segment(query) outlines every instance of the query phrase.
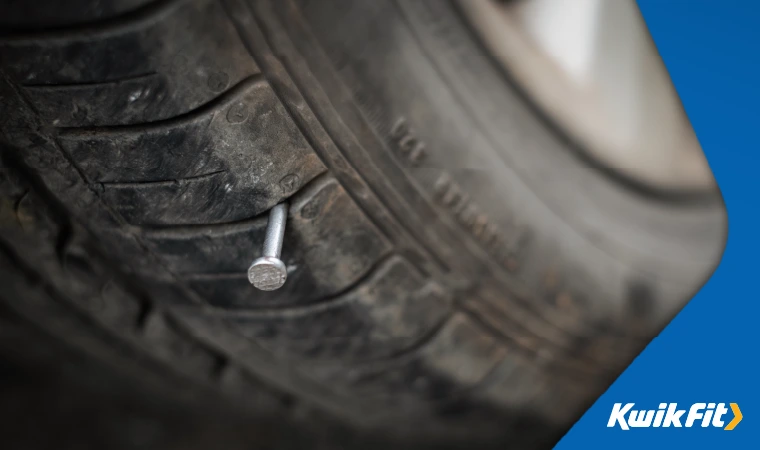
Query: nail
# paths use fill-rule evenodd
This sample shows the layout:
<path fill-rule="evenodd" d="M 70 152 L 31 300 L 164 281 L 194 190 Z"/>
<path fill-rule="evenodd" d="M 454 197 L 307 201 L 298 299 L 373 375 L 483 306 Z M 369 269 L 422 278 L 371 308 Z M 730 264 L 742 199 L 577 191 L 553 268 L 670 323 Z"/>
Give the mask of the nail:
<path fill-rule="evenodd" d="M 256 259 L 248 269 L 248 278 L 250 283 L 260 290 L 269 291 L 275 290 L 279 288 L 285 283 L 287 276 L 287 270 L 285 265 L 280 259 L 287 217 L 288 207 L 286 203 L 282 203 L 273 207 L 270 211 L 264 242 L 262 250 L 263 256 Z"/>

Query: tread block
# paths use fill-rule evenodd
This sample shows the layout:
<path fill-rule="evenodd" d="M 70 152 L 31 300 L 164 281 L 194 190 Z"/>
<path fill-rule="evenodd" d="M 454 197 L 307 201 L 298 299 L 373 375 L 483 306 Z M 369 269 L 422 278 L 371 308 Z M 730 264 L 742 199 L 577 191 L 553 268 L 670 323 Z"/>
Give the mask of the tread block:
<path fill-rule="evenodd" d="M 335 294 L 350 287 L 371 270 L 390 250 L 390 245 L 333 177 L 324 177 L 316 180 L 292 198 L 283 249 L 282 257 L 289 270 L 288 280 L 283 287 L 275 291 L 260 291 L 252 287 L 245 276 L 250 263 L 260 254 L 266 226 L 266 216 L 240 223 L 201 227 L 172 228 L 154 231 L 144 230 L 144 238 L 162 258 L 170 270 L 184 278 L 213 305 L 223 307 L 278 306 L 309 303 Z"/>
<path fill-rule="evenodd" d="M 433 401 L 451 398 L 461 391 L 476 387 L 500 362 L 504 354 L 504 350 L 494 338 L 486 333 L 463 314 L 457 313 L 451 317 L 432 339 L 413 354 L 395 360 L 390 360 L 385 364 L 373 364 L 348 370 L 340 367 L 319 367 L 311 371 L 314 377 L 341 387 L 356 396 L 369 397 L 382 397 L 389 402 L 405 401 L 411 398 Z"/>
<path fill-rule="evenodd" d="M 391 356 L 415 345 L 426 337 L 448 316 L 451 302 L 439 286 L 425 281 L 407 261 L 396 255 L 387 260 L 364 282 L 355 289 L 329 302 L 306 307 L 267 311 L 263 313 L 231 313 L 225 316 L 245 335 L 256 340 L 260 345 L 275 354 L 286 354 L 302 359 L 336 360 L 342 363 L 351 360 L 364 360 Z"/>
<path fill-rule="evenodd" d="M 179 104 L 187 101 L 172 98 L 171 82 L 166 77 L 157 73 L 146 74 L 110 82 L 47 86 L 42 84 L 24 87 L 26 96 L 36 108 L 42 121 L 55 127 L 71 127 L 130 124 L 153 121 L 178 115 L 199 104 L 191 101 L 184 105 Z"/>
<path fill-rule="evenodd" d="M 42 119 L 51 125 L 61 127 L 128 124 L 160 120 L 186 112 L 210 101 L 231 86 L 259 71 L 244 47 L 219 1 L 163 1 L 158 6 L 148 7 L 146 13 L 129 15 L 122 20 L 26 37 L 0 40 L 4 68 L 16 78 Z"/>
<path fill-rule="evenodd" d="M 269 86 L 262 80 L 250 79 L 214 106 L 180 118 L 144 126 L 69 132 L 61 135 L 59 141 L 88 179 L 102 190 L 101 194 L 130 224 L 143 225 L 204 224 L 237 221 L 256 216 L 289 196 L 301 186 L 326 169 L 295 126 Z"/>

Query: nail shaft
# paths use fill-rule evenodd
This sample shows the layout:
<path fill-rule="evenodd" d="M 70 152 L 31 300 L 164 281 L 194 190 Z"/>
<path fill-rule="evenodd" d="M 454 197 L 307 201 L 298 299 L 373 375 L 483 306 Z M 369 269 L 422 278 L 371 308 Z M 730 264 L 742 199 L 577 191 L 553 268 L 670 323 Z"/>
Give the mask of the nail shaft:
<path fill-rule="evenodd" d="M 287 217 L 287 205 L 282 203 L 273 207 L 270 211 L 262 252 L 264 256 L 280 258 L 284 236 Z"/>

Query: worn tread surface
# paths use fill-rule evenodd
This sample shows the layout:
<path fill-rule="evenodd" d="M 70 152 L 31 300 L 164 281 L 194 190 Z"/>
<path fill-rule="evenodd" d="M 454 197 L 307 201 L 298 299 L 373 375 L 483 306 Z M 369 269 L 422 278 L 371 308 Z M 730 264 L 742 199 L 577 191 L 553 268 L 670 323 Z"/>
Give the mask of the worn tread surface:
<path fill-rule="evenodd" d="M 59 297 L 55 305 L 88 323 L 71 338 L 100 339 L 125 350 L 135 362 L 206 386 L 245 403 L 314 419 L 315 410 L 362 429 L 392 431 L 409 439 L 511 440 L 532 447 L 548 446 L 644 345 L 674 307 L 654 310 L 659 298 L 683 295 L 683 282 L 702 275 L 714 249 L 699 250 L 694 267 L 653 282 L 638 253 L 630 257 L 572 230 L 573 220 L 560 220 L 530 193 L 524 178 L 500 168 L 508 186 L 507 207 L 492 209 L 501 201 L 484 166 L 497 164 L 452 148 L 467 134 L 474 151 L 494 143 L 479 133 L 488 126 L 429 108 L 431 88 L 442 99 L 455 99 L 460 86 L 447 86 L 443 62 L 430 60 L 423 29 L 415 21 L 431 24 L 450 6 L 399 7 L 391 2 L 350 6 L 342 3 L 189 0 L 78 2 L 83 14 L 0 15 L 0 114 L 4 138 L 0 254 L 26 267 Z M 284 200 L 290 203 L 283 257 L 290 273 L 284 288 L 271 292 L 256 291 L 244 274 L 262 242 L 268 209 Z M 352 44 L 329 32 L 330 17 L 344 17 L 345 31 L 362 37 Z M 368 23 L 370 10 L 394 26 Z M 51 314 L 25 304 L 20 315 Z M 687 212 L 683 224 L 706 216 Z M 414 71 L 406 85 L 397 80 Z M 383 84 L 395 80 L 398 90 Z"/>

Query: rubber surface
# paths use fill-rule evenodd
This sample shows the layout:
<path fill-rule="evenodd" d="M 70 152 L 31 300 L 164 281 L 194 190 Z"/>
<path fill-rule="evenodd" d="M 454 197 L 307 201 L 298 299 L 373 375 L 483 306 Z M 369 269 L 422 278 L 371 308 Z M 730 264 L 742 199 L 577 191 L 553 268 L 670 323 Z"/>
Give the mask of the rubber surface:
<path fill-rule="evenodd" d="M 508 442 L 530 447 L 549 447 L 683 304 L 717 264 L 725 237 L 725 217 L 720 201 L 678 205 L 641 195 L 586 167 L 490 62 L 450 4 L 443 2 L 257 1 L 165 0 L 150 2 L 97 2 L 81 16 L 33 14 L 4 26 L 0 45 L 0 117 L 4 119 L 2 248 L 5 255 L 57 293 L 57 308 L 86 320 L 81 332 L 136 349 L 133 358 L 155 360 L 161 374 L 178 371 L 196 383 L 227 393 L 230 403 L 261 403 L 260 411 L 296 403 L 286 414 L 316 410 L 353 429 L 378 431 L 421 441 Z M 286 199 L 290 207 L 282 258 L 289 270 L 287 283 L 275 292 L 256 291 L 247 281 L 246 270 L 261 249 L 268 209 Z M 47 313 L 8 298 L 21 315 L 40 322 Z"/>

